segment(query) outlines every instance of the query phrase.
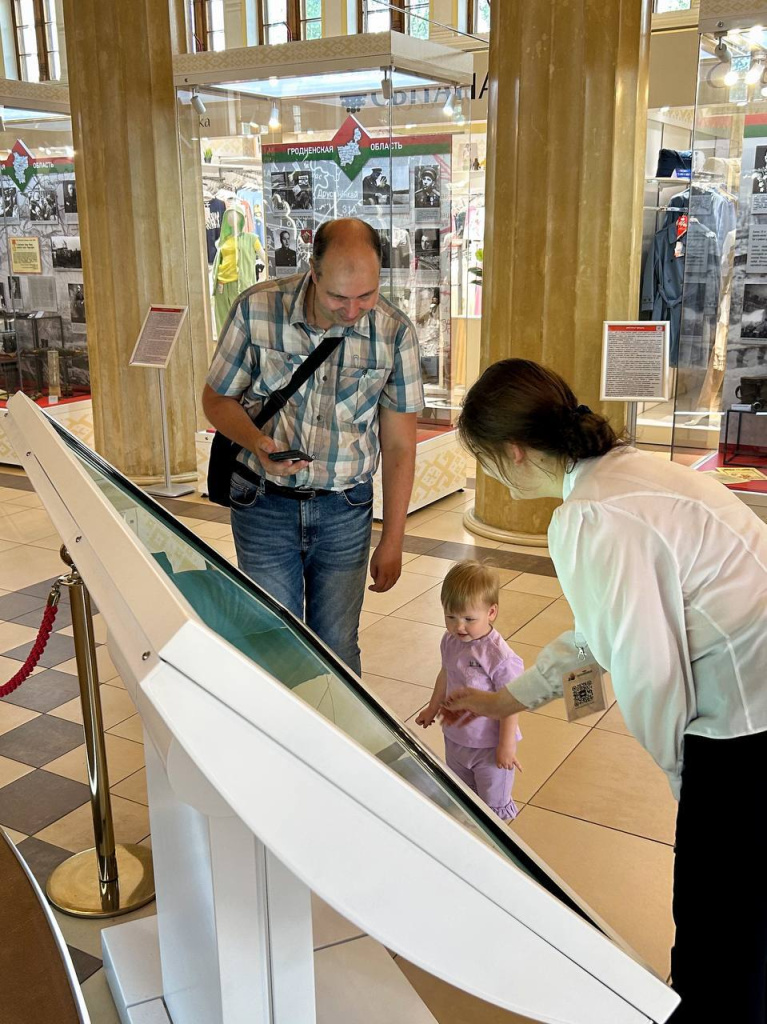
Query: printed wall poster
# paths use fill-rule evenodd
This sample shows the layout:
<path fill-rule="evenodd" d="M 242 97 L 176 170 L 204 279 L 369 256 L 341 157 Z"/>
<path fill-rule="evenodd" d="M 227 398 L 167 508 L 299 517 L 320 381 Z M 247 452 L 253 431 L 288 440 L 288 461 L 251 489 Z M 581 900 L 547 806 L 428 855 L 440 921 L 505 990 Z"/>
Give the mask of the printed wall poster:
<path fill-rule="evenodd" d="M 42 265 L 40 245 L 40 239 L 36 237 L 10 237 L 9 241 L 10 247 L 11 269 L 14 274 L 42 274 Z"/>

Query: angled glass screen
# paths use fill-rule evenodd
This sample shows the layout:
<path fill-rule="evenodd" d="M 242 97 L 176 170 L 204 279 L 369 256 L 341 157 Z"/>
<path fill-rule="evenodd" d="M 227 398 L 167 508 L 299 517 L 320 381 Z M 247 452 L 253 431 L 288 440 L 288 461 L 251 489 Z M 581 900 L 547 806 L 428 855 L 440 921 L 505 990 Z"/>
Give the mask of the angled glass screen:
<path fill-rule="evenodd" d="M 383 708 L 358 680 L 319 643 L 300 621 L 278 605 L 271 597 L 164 509 L 55 422 L 51 422 L 111 504 L 204 623 L 385 764 L 416 789 L 508 859 L 582 917 L 591 920 L 560 886 L 518 846 L 513 835 L 489 810 L 485 812 L 466 795 L 440 760 L 419 744 L 400 723 Z"/>

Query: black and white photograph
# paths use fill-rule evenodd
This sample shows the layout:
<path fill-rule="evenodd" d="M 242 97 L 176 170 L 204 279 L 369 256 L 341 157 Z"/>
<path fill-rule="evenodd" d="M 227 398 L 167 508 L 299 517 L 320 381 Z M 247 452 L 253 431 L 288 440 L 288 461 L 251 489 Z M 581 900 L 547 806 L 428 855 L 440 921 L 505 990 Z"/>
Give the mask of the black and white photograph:
<path fill-rule="evenodd" d="M 53 222 L 59 220 L 59 209 L 55 191 L 50 189 L 36 188 L 28 192 L 30 219 L 34 222 Z"/>
<path fill-rule="evenodd" d="M 362 180 L 362 206 L 390 206 L 392 202 L 392 186 L 382 167 L 376 166 L 367 169 Z"/>
<path fill-rule="evenodd" d="M 411 260 L 411 248 L 410 231 L 404 228 L 394 227 L 391 231 L 387 229 L 379 230 L 382 249 L 382 269 L 395 269 L 404 270 L 409 269 Z"/>
<path fill-rule="evenodd" d="M 760 145 L 755 148 L 754 170 L 752 176 L 752 193 L 756 195 L 767 194 L 767 145 Z"/>
<path fill-rule="evenodd" d="M 2 211 L 4 220 L 13 220 L 18 219 L 19 212 L 16 200 L 17 194 L 17 189 L 11 186 L 2 186 Z"/>
<path fill-rule="evenodd" d="M 71 179 L 64 182 L 63 188 L 64 202 L 64 212 L 67 214 L 78 214 L 76 185 L 75 180 Z"/>
<path fill-rule="evenodd" d="M 767 339 L 767 284 L 757 283 L 746 283 L 744 290 L 743 309 L 741 321 L 741 339 Z"/>
<path fill-rule="evenodd" d="M 415 247 L 416 269 L 421 270 L 429 270 L 440 271 L 440 230 L 436 228 L 418 228 L 415 232 Z"/>
<path fill-rule="evenodd" d="M 82 258 L 80 240 L 79 236 L 55 236 L 51 238 L 52 254 L 52 265 L 55 270 L 82 270 Z"/>
<path fill-rule="evenodd" d="M 4 283 L 0 282 L 0 312 L 5 312 L 9 311 L 9 306 L 7 296 L 7 292 L 6 287 Z"/>
<path fill-rule="evenodd" d="M 85 315 L 85 306 L 83 284 L 68 284 L 71 323 L 76 324 L 83 324 L 86 322 Z"/>
<path fill-rule="evenodd" d="M 21 278 L 17 274 L 7 277 L 9 290 L 9 294 L 14 303 L 15 308 L 19 308 L 22 299 L 21 288 Z"/>
<path fill-rule="evenodd" d="M 271 178 L 272 198 L 272 205 L 275 212 L 302 210 L 311 210 L 313 206 L 313 171 L 296 169 L 291 171 L 272 172 Z"/>
<path fill-rule="evenodd" d="M 287 269 L 290 273 L 294 273 L 298 264 L 298 255 L 296 247 L 296 233 L 293 228 L 278 224 L 275 224 L 267 228 L 268 235 L 267 246 L 269 261 L 269 273 Z"/>
<path fill-rule="evenodd" d="M 414 168 L 414 205 L 416 209 L 439 209 L 441 203 L 440 184 L 440 173 L 438 165 L 427 165 Z"/>

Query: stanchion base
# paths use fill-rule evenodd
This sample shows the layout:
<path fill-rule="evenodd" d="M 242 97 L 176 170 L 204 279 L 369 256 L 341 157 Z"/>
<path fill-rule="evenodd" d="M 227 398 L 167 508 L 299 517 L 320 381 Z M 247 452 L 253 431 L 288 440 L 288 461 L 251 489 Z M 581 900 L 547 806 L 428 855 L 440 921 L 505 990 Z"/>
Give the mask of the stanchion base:
<path fill-rule="evenodd" d="M 151 851 L 144 846 L 119 844 L 116 848 L 118 878 L 116 882 L 101 884 L 98 875 L 98 865 L 95 847 L 77 854 L 60 865 L 51 873 L 46 886 L 46 895 L 53 906 L 71 916 L 97 918 L 119 916 L 138 909 L 154 899 L 155 893 Z"/>
<path fill-rule="evenodd" d="M 180 485 L 160 486 L 155 486 L 144 488 L 149 495 L 171 498 L 176 498 L 193 493 L 196 489 L 192 486 L 178 484 Z"/>

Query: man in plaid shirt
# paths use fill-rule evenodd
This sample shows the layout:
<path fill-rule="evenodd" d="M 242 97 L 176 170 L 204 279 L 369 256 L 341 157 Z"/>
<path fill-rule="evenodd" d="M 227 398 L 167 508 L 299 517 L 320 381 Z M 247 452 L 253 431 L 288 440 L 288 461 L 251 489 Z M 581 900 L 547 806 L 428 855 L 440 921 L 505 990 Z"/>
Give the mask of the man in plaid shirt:
<path fill-rule="evenodd" d="M 408 317 L 379 294 L 381 247 L 378 232 L 360 220 L 345 219 L 324 223 L 315 235 L 311 271 L 258 284 L 239 296 L 223 329 L 204 390 L 203 407 L 212 425 L 243 448 L 230 493 L 233 532 L 240 568 L 307 624 L 357 673 L 361 672 L 357 629 L 363 600 L 372 526 L 373 476 L 381 455 L 385 515 L 381 539 L 370 561 L 373 591 L 382 592 L 394 586 L 401 572 L 403 535 L 414 474 L 417 415 L 424 405 L 417 337 Z M 344 340 L 262 431 L 252 421 L 270 394 L 286 385 L 301 362 L 327 336 L 338 335 Z M 273 462 L 267 456 L 273 451 L 296 449 L 313 456 L 313 461 Z"/>

